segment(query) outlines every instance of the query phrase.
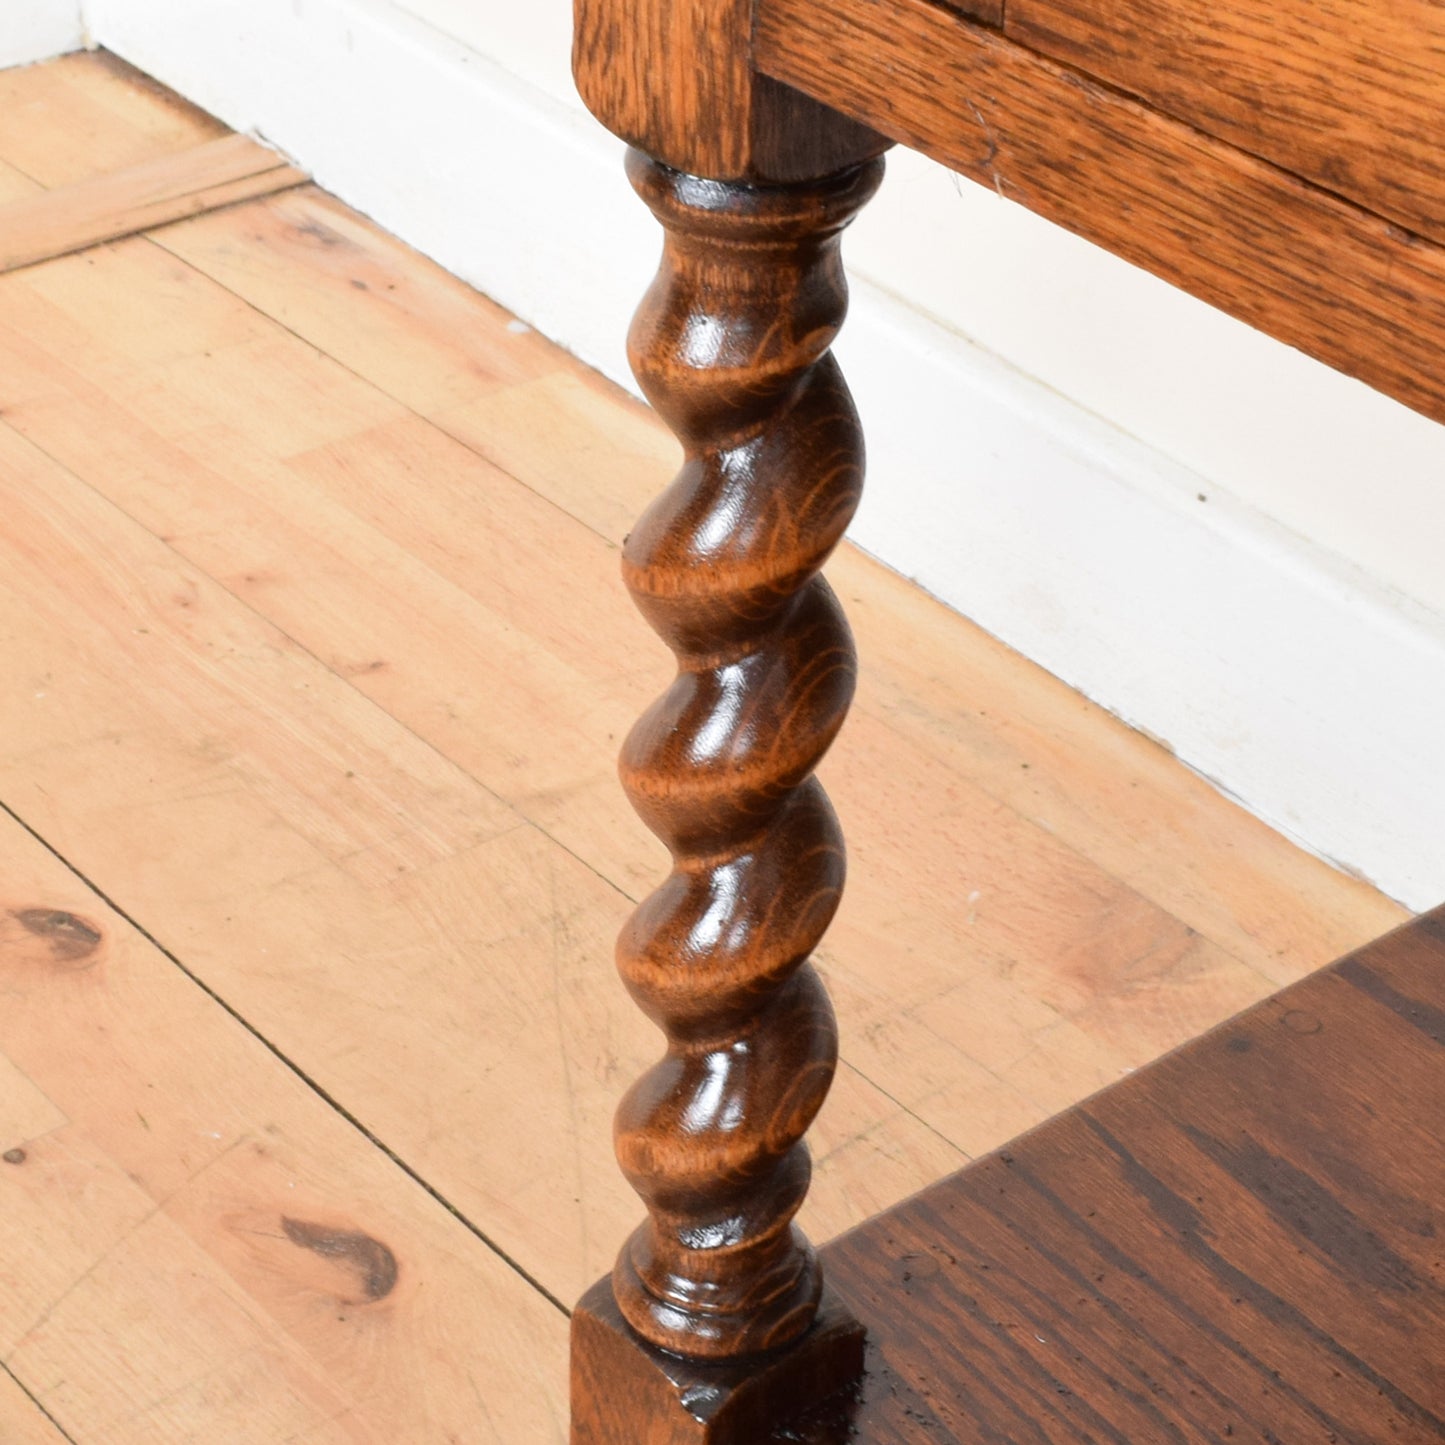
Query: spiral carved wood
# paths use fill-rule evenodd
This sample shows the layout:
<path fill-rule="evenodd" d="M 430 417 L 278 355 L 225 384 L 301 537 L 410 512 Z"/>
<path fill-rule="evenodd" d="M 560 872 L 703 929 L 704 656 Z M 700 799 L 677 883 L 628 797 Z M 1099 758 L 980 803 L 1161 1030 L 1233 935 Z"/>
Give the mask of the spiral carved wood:
<path fill-rule="evenodd" d="M 808 185 L 758 188 L 687 177 L 632 151 L 628 174 L 667 232 L 663 263 L 629 336 L 632 364 L 645 393 L 685 446 L 682 472 L 642 517 L 624 547 L 624 575 L 637 605 L 678 657 L 679 677 L 631 731 L 620 772 L 633 806 L 674 855 L 672 874 L 634 913 L 619 942 L 619 968 L 635 1000 L 668 1034 L 667 1055 L 626 1094 L 615 1123 L 619 1161 L 650 1214 L 621 1252 L 612 1282 L 626 1320 L 650 1344 L 696 1358 L 727 1359 L 785 1345 L 808 1329 L 820 1298 L 821 1276 L 813 1251 L 792 1222 L 811 1178 L 804 1134 L 828 1091 L 838 1058 L 835 1017 L 809 956 L 834 915 L 845 875 L 842 833 L 813 771 L 839 729 L 854 691 L 855 657 L 847 622 L 819 570 L 842 536 L 859 500 L 863 470 L 862 432 L 830 346 L 847 308 L 839 234 L 880 181 L 881 160 Z"/>

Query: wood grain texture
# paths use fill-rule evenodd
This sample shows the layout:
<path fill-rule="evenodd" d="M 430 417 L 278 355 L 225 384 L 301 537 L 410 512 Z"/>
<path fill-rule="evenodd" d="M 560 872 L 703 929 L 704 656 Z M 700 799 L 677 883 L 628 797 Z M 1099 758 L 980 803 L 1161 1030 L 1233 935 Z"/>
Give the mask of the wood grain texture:
<path fill-rule="evenodd" d="M 636 1210 L 610 1159 L 608 1119 L 624 1067 L 647 1059 L 650 1031 L 597 960 L 604 959 L 627 904 L 607 883 L 317 661 L 94 493 L 0 425 L 0 472 L 11 528 L 0 539 L 0 556 L 15 593 L 0 593 L 6 669 L 27 681 L 0 702 L 9 748 L 0 763 L 0 795 L 45 836 L 65 839 L 69 856 L 186 957 L 190 967 L 333 1097 L 354 1100 L 372 1129 L 559 1297 L 577 1292 L 609 1263 Z M 164 657 L 143 696 L 133 679 Z M 396 1066 L 405 1059 L 428 1060 L 419 1071 Z M 520 1080 L 533 1102 L 518 1108 Z"/>
<path fill-rule="evenodd" d="M 30 1399 L 5 1369 L 0 1366 L 0 1440 L 7 1445 L 64 1445 L 65 1437 L 34 1402 Z"/>
<path fill-rule="evenodd" d="M 12 423 L 335 671 L 635 899 L 658 874 L 660 849 L 631 817 L 596 737 L 622 734 L 662 672 L 616 582 L 612 532 L 676 467 L 660 422 L 507 324 L 503 314 L 329 199 L 301 190 L 165 231 L 165 244 L 346 363 L 336 367 L 232 297 L 139 242 L 105 254 L 103 269 L 73 260 L 11 278 L 6 358 L 29 387 L 10 407 Z M 822 952 L 847 1035 L 844 1070 L 823 1118 L 807 1232 L 825 1238 L 998 1142 L 1395 920 L 1394 906 L 1286 845 L 1164 754 L 876 564 L 845 548 L 833 562 L 870 659 L 846 746 L 824 764 L 866 863 Z M 121 878 L 108 849 L 125 827 L 126 805 L 97 819 L 62 781 L 70 762 L 53 754 L 44 780 L 92 865 L 204 939 L 212 916 L 177 857 L 153 856 Z M 580 1209 L 557 1196 L 530 1223 L 555 1264 L 570 1257 L 552 1228 L 588 1245 L 575 1267 L 601 1269 L 608 1232 L 627 1218 L 627 1192 L 588 1192 Z M 616 1043 L 625 1023 L 604 986 L 572 1015 L 580 1057 L 634 1067 Z M 586 1155 L 604 1179 L 608 1075 L 588 1070 L 577 1131 L 601 1130 Z M 155 796 L 135 776 L 130 807 L 184 829 L 185 797 Z M 349 884 L 312 879 L 309 907 L 357 909 Z M 356 371 L 433 417 L 466 447 L 413 417 L 386 417 L 387 400 Z M 241 857 L 225 861 L 226 876 L 248 896 L 266 885 Z M 488 658 L 511 682 L 499 689 L 455 657 Z M 988 996 L 994 1029 L 975 1028 L 965 998 Z M 239 797 L 209 806 L 241 829 L 251 815 Z M 186 746 L 168 735 L 153 742 L 184 769 Z M 549 578 L 547 606 L 535 604 L 536 578 Z M 258 391 L 253 371 L 288 378 Z M 609 660 L 634 654 L 639 666 L 619 673 Z M 554 1008 L 539 978 L 535 1007 Z"/>
<path fill-rule="evenodd" d="M 859 1401 L 785 1437 L 829 1445 L 848 1438 L 879 1445 L 976 1445 L 1000 1441 L 1076 1445 L 1089 1441 L 1347 1440 L 1362 1445 L 1438 1442 L 1445 1433 L 1445 1264 L 1440 1245 L 1445 1225 L 1445 913 L 1442 909 L 1343 960 L 843 1238 L 824 1252 L 831 1280 L 871 1329 L 871 1361 Z"/>
<path fill-rule="evenodd" d="M 951 10 L 984 24 L 999 28 L 1003 27 L 1005 15 L 1005 0 L 942 0 Z"/>
<path fill-rule="evenodd" d="M 78 1444 L 153 1445 L 159 1440 L 314 1441 L 324 1444 L 562 1441 L 566 1318 L 460 1221 L 6 813 L 0 813 L 0 1064 L 47 1108 L 12 1112 L 16 1089 L 0 1084 L 0 1358 Z M 0 1439 L 7 1445 L 56 1445 L 60 1437 L 0 1372 Z"/>
<path fill-rule="evenodd" d="M 1233 0 L 1221 5 L 1199 0 L 1009 0 L 1006 31 L 1010 37 L 1148 101 L 1175 117 L 1437 241 L 1445 241 L 1445 163 L 1438 141 L 1445 119 L 1445 10 L 1431 0 Z"/>
<path fill-rule="evenodd" d="M 7 666 L 53 679 L 9 696 L 0 774 L 30 815 L 63 832 L 98 882 L 186 937 L 190 965 L 269 1028 L 301 1030 L 286 1046 L 343 1094 L 388 1096 L 366 1107 L 402 1148 L 566 1296 L 608 1267 L 638 1208 L 610 1158 L 608 1120 L 622 1084 L 654 1056 L 654 1034 L 598 959 L 605 959 L 628 905 L 659 872 L 661 850 L 629 811 L 601 738 L 621 736 L 666 674 L 661 657 L 618 670 L 629 646 L 643 654 L 649 637 L 617 582 L 617 549 L 454 441 L 389 406 L 387 398 L 152 246 L 133 243 L 7 277 L 4 332 L 0 370 L 27 383 L 11 393 L 13 422 L 115 505 L 95 510 L 73 480 L 35 453 L 6 454 L 90 540 L 25 597 L 2 594 Z M 825 1158 L 809 1229 L 828 1236 L 962 1162 L 962 1154 L 861 1075 L 846 1067 L 821 1139 Z M 403 840 L 407 815 L 458 843 L 449 862 L 384 865 L 372 849 Z M 539 343 L 471 315 L 471 337 L 491 334 L 493 374 Z M 84 725 L 56 734 L 56 717 L 109 719 L 125 761 L 104 769 L 105 746 Z M 418 1057 L 435 1046 L 440 1056 L 422 1077 L 386 1066 L 386 1052 Z M 514 811 L 491 847 L 474 831 L 502 799 Z M 390 1042 L 347 1051 L 340 1041 L 380 1026 Z M 467 1122 L 476 1109 L 514 1132 L 506 1141 Z M 271 841 L 255 849 L 229 849 L 224 839 L 257 831 Z M 537 578 L 553 578 L 555 606 L 535 606 Z M 515 1028 L 527 1015 L 550 1020 L 540 1036 Z M 522 1083 L 537 1096 L 528 1111 L 515 1106 Z M 376 997 L 412 1001 L 378 1014 Z M 141 699 L 132 679 L 156 669 Z M 152 594 L 146 575 L 176 578 Z M 319 841 L 325 862 L 295 840 Z M 217 755 L 200 740 L 229 738 Z"/>
<path fill-rule="evenodd" d="M 596 116 L 614 133 L 675 169 L 720 180 L 779 181 L 804 180 L 838 171 L 880 153 L 887 143 L 874 133 L 754 71 L 751 56 L 753 0 L 574 0 L 573 70 L 581 96 Z"/>
<path fill-rule="evenodd" d="M 630 802 L 674 857 L 672 873 L 636 910 L 618 942 L 618 965 L 631 995 L 668 1036 L 668 1053 L 624 1097 L 614 1126 L 620 1162 L 649 1215 L 622 1251 L 612 1278 L 618 1306 L 634 1330 L 655 1347 L 698 1358 L 738 1358 L 791 1343 L 810 1328 L 822 1288 L 813 1250 L 792 1224 L 812 1177 L 804 1135 L 825 1099 L 838 1059 L 834 1013 L 809 958 L 836 911 L 844 879 L 843 835 L 814 771 L 844 721 L 857 669 L 850 631 L 820 569 L 841 539 L 862 492 L 861 427 L 830 348 L 847 309 L 840 234 L 881 181 L 879 161 L 828 181 L 765 189 L 688 178 L 632 150 L 628 176 L 665 229 L 664 261 L 629 333 L 629 357 L 643 391 L 683 444 L 685 460 L 676 481 L 645 511 L 623 546 L 623 574 L 634 601 L 678 659 L 678 678 L 628 734 L 620 770 Z"/>
<path fill-rule="evenodd" d="M 0 70 L 0 154 L 8 164 L 48 189 L 73 184 L 189 149 L 229 133 L 222 123 L 106 51 L 77 52 L 40 65 Z"/>
<path fill-rule="evenodd" d="M 6 278 L 1 372 L 27 379 L 9 414 L 39 445 L 115 503 L 100 510 L 40 455 L 6 454 L 16 476 L 30 466 L 50 508 L 90 539 L 23 599 L 5 597 L 6 666 L 49 680 L 8 697 L 2 784 L 46 830 L 61 830 L 101 884 L 185 938 L 189 963 L 342 1095 L 368 1098 L 368 1117 L 559 1294 L 570 1297 L 610 1264 L 638 1209 L 610 1156 L 608 1121 L 622 1084 L 655 1057 L 654 1034 L 603 966 L 628 904 L 660 870 L 660 849 L 630 813 L 606 753 L 662 682 L 665 654 L 619 671 L 627 647 L 646 654 L 648 635 L 617 583 L 617 549 L 457 443 L 389 406 L 386 398 L 154 247 L 130 241 L 97 259 L 76 257 Z M 963 1155 L 870 1081 L 846 1067 L 820 1141 L 825 1158 L 808 1228 L 827 1237 L 962 1162 Z M 404 840 L 404 817 L 420 817 L 450 860 L 382 863 L 373 848 Z M 472 313 L 468 334 L 492 337 L 491 375 L 540 344 Z M 476 831 L 501 799 L 515 810 L 492 846 Z M 440 1050 L 422 1077 L 387 1066 L 388 1055 L 419 1056 Z M 113 770 L 82 717 L 121 736 Z M 553 578 L 555 606 L 535 606 L 537 579 Z M 224 839 L 259 832 L 266 846 L 233 850 Z M 389 1042 L 346 1049 L 380 1025 Z M 528 1015 L 550 1021 L 541 1034 L 516 1028 Z M 56 734 L 56 717 L 77 717 L 78 731 Z M 489 1114 L 509 1137 L 473 1126 Z M 132 679 L 156 669 L 142 700 Z M 175 576 L 154 594 L 144 577 Z M 376 998 L 410 1001 L 378 1013 Z M 201 740 L 230 739 L 216 755 Z"/>
<path fill-rule="evenodd" d="M 1281 986 L 1399 921 L 1404 911 L 1286 843 L 1151 743 L 934 600 L 845 544 L 832 563 L 867 660 L 850 729 L 868 743 L 836 752 L 824 763 L 873 860 L 851 889 L 826 951 L 887 962 L 881 972 L 897 982 L 899 961 L 889 946 L 905 916 L 944 925 L 947 871 L 960 856 L 980 861 L 971 934 L 988 933 L 987 951 L 1017 955 L 1023 929 L 997 937 L 991 927 L 1020 906 L 1006 881 L 1036 857 L 1039 889 L 1058 900 L 1066 856 L 1092 860 L 1102 873 L 1076 875 L 1080 903 L 1113 906 L 1107 875 Z M 608 588 L 614 542 L 677 468 L 677 445 L 657 416 L 532 334 L 517 335 L 506 314 L 332 199 L 308 188 L 166 230 L 157 240 L 165 250 L 419 414 L 456 445 L 423 444 L 419 423 L 374 428 L 361 438 L 290 459 L 287 496 L 343 498 L 430 566 L 514 617 L 531 570 L 553 564 L 592 596 L 585 639 L 567 613 L 534 606 L 522 613 L 539 631 L 514 665 L 547 652 L 588 676 L 593 704 L 622 681 L 595 654 L 627 655 L 640 637 L 635 613 Z M 526 775 L 525 786 L 537 819 L 610 874 L 629 895 L 650 885 L 659 851 L 618 800 L 610 770 L 569 741 L 594 729 L 572 691 L 547 692 L 546 710 L 560 725 L 528 758 L 543 766 L 566 750 L 566 776 Z M 470 712 L 443 736 L 439 709 L 408 706 L 427 694 L 427 671 L 404 655 L 355 681 L 503 793 L 503 775 L 483 771 L 506 743 L 483 712 Z M 341 655 L 341 639 L 325 642 L 321 623 L 355 614 L 360 581 L 324 619 L 305 603 L 318 584 L 277 559 L 249 597 L 324 655 Z M 244 578 L 251 555 L 228 530 L 202 521 L 220 510 L 193 513 L 196 563 L 219 575 Z M 923 874 L 883 869 L 902 815 L 929 808 L 928 851 L 911 855 Z M 109 317 L 51 350 L 74 370 L 108 354 Z M 336 535 L 336 520 L 293 504 L 289 547 Z M 173 490 L 151 487 L 143 514 L 160 530 L 179 533 Z M 483 540 L 499 531 L 517 542 L 515 573 Z M 77 448 L 66 453 L 99 486 L 106 474 L 99 455 L 83 463 Z M 58 412 L 44 444 L 102 424 L 99 417 L 62 430 Z M 467 485 L 464 458 L 490 462 L 485 485 Z M 876 748 L 895 760 L 886 776 L 863 759 Z M 68 317 L 95 302 L 55 292 Z M 166 294 L 166 325 L 180 323 L 182 298 Z M 642 678 L 615 704 L 621 720 L 646 682 Z M 949 948 L 919 944 L 918 952 L 968 953 L 962 933 Z M 1077 969 L 1098 979 L 1105 964 L 1078 957 Z M 390 474 L 417 477 L 416 487 L 388 487 Z M 1096 928 L 1070 918 L 1076 943 Z M 1058 955 L 1052 939 L 1039 945 L 1039 962 Z M 218 483 L 192 492 L 198 509 Z M 995 868 L 992 838 L 1008 845 Z"/>
<path fill-rule="evenodd" d="M 496 960 L 504 1001 L 482 1092 L 505 1111 L 519 1079 L 562 1091 L 555 1060 L 509 1044 L 504 1021 L 522 1006 L 566 1029 L 574 1064 L 546 1134 L 497 1144 L 500 1174 L 444 1101 L 476 1089 L 460 1044 L 447 1047 L 426 1108 L 373 1050 L 353 1050 L 344 1074 L 462 1194 L 565 1294 L 603 1269 L 636 1208 L 606 1156 L 606 1118 L 622 1079 L 647 1060 L 652 1042 L 595 962 L 627 903 L 646 890 L 665 857 L 628 810 L 598 737 L 621 736 L 664 672 L 615 578 L 622 519 L 675 470 L 675 446 L 657 420 L 339 204 L 304 189 L 166 230 L 168 254 L 139 241 L 9 277 L 3 307 L 10 422 L 170 548 L 138 552 L 130 529 L 89 514 L 83 528 L 140 575 L 168 562 L 221 583 L 177 630 L 119 614 L 93 650 L 87 609 L 55 606 L 46 625 L 12 612 L 18 669 L 65 657 L 59 677 L 9 699 L 7 780 L 121 897 L 184 934 L 194 967 L 276 1021 L 317 1066 L 381 1021 L 362 996 L 404 997 L 417 967 L 469 1018 L 493 1008 L 475 960 Z M 804 1229 L 824 1239 L 889 1204 L 1394 920 L 1394 906 L 1289 846 L 1146 741 L 846 546 L 832 564 L 870 658 L 846 743 L 824 767 L 865 863 L 821 952 L 846 1033 L 845 1062 L 814 1136 L 817 1169 Z M 276 635 L 238 629 L 227 591 L 403 726 L 379 746 L 416 766 L 411 731 L 584 860 L 585 869 L 512 844 L 373 897 L 338 863 L 279 885 L 263 850 L 225 848 L 226 837 L 273 834 L 276 798 L 308 837 L 373 838 L 375 808 L 413 806 L 397 774 L 333 755 L 323 788 L 302 804 L 275 740 L 311 736 L 277 719 L 297 700 L 330 711 L 332 690 L 290 666 L 236 694 L 196 668 L 211 655 L 262 657 Z M 510 898 L 515 933 L 472 955 L 474 928 L 441 923 L 471 890 Z M 386 1016 L 392 1049 L 459 1037 L 452 1009 Z M 53 729 L 72 712 L 119 733 L 126 766 L 104 771 L 105 743 Z M 85 549 L 37 595 L 89 592 L 96 575 Z M 529 1192 L 526 1180 L 582 1163 L 583 1190 Z M 561 969 L 518 975 L 506 962 L 527 937 Z M 548 888 L 520 882 L 529 866 L 570 901 L 554 948 Z M 374 726 L 348 707 L 333 715 L 329 737 Z M 196 756 L 196 737 L 227 737 L 230 760 Z M 974 1027 L 968 996 L 988 998 L 992 1029 Z M 150 713 L 130 697 L 137 676 L 164 706 Z M 590 890 L 588 868 L 621 891 Z"/>
<path fill-rule="evenodd" d="M 3 559 L 0 794 L 64 845 L 254 1024 L 323 1072 L 338 1097 L 427 1174 L 454 1183 L 563 1294 L 602 1270 L 637 1209 L 606 1155 L 606 1116 L 623 1082 L 655 1054 L 654 1036 L 596 960 L 665 855 L 627 809 L 600 738 L 621 732 L 662 680 L 663 658 L 616 583 L 616 536 L 676 469 L 676 446 L 655 416 L 336 200 L 304 187 L 7 277 L 0 288 L 6 421 L 53 460 L 8 441 L 0 470 L 34 496 L 3 528 L 39 538 L 35 557 Z M 848 1043 L 827 1109 L 813 1128 L 816 1179 L 802 1218 L 810 1237 L 824 1240 L 1237 1008 L 1398 918 L 1396 906 L 1283 841 L 1143 738 L 846 544 L 829 564 L 866 656 L 857 704 L 823 772 L 861 862 L 821 955 Z M 239 1420 L 227 1412 L 273 1388 L 244 1345 L 165 1357 L 182 1321 L 209 1343 L 216 1293 L 136 1289 L 156 1252 L 201 1269 L 163 1228 L 116 1255 L 78 1298 L 97 1391 L 138 1310 L 167 1324 L 144 1339 L 179 1386 L 168 1415 L 139 1417 L 135 1445 L 158 1437 L 283 1441 L 296 1427 L 280 1407 Z M 98 55 L 51 67 L 0 76 L 0 149 L 45 184 L 60 184 L 204 139 L 196 117 Z M 457 1417 L 450 1390 L 400 1396 L 416 1415 L 378 1438 L 410 1440 L 436 1421 L 469 1442 L 485 1409 L 501 1439 L 550 1439 L 565 1415 L 564 1344 L 550 1337 L 526 1348 L 548 1369 L 534 1391 L 478 1356 Z M 447 860 L 391 856 L 418 809 L 430 838 L 489 805 L 466 774 L 582 859 L 580 866 L 524 828 Z M 23 1074 L 0 1066 L 0 1116 L 42 1133 L 63 1116 Z M 116 1049 L 169 1044 L 173 1030 L 124 995 L 104 1019 Z M 181 1122 L 152 1145 L 183 1179 L 191 1087 L 183 1069 L 152 1075 Z M 305 1137 L 320 1198 L 385 1200 Z M 105 1179 L 107 1144 L 76 1159 L 67 1180 Z M 25 1214 L 2 1262 L 28 1259 L 41 1235 Z M 47 1087 L 57 1093 L 84 1055 L 58 1043 Z M 364 1439 L 364 1410 L 302 1438 Z M 156 1124 L 139 1085 L 111 1088 L 112 1112 L 138 1107 Z M 273 1266 L 283 1295 L 302 1250 L 287 1239 Z M 114 1219 L 149 1206 L 119 1183 Z M 83 1223 L 50 1210 L 47 1227 L 82 1235 Z M 476 1127 L 490 1109 L 518 1132 Z M 414 1345 L 416 1369 L 447 1343 Z M 78 1274 L 94 1257 L 60 1253 Z"/>
<path fill-rule="evenodd" d="M 271 151 L 240 135 L 230 135 L 172 154 L 0 206 L 0 274 L 221 207 L 304 183 L 306 176 Z"/>
<path fill-rule="evenodd" d="M 1438 360 L 1445 348 L 1445 249 L 924 0 L 843 0 L 824 9 L 807 0 L 761 0 L 755 53 L 762 69 L 849 113 L 1190 292 L 1438 420 L 1445 420 L 1445 381 Z"/>

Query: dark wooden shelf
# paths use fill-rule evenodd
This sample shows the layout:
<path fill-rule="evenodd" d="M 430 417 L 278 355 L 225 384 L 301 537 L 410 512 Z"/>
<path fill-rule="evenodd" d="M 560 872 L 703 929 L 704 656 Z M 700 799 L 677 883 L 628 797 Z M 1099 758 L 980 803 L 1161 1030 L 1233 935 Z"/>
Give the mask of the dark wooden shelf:
<path fill-rule="evenodd" d="M 1441 1442 L 1445 1437 L 1445 909 L 1437 911 L 1353 954 L 840 1239 L 824 1253 L 830 1280 L 871 1330 L 869 1375 L 846 1423 L 833 1416 L 778 1438 L 877 1445 L 1210 1442 Z"/>

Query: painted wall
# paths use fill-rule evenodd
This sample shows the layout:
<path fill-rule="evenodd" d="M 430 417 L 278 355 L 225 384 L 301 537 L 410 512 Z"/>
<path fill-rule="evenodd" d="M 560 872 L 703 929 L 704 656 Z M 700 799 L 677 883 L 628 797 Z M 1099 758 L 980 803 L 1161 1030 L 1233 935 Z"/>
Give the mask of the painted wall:
<path fill-rule="evenodd" d="M 0 68 L 29 63 L 82 47 L 86 42 L 81 16 L 81 0 L 0 0 Z"/>
<path fill-rule="evenodd" d="M 581 106 L 570 74 L 571 0 L 530 0 L 524 5 L 503 0 L 397 0 L 402 8 L 441 32 L 464 42 L 470 49 L 497 62 L 502 68 L 569 105 Z"/>
<path fill-rule="evenodd" d="M 1091 697 L 1172 746 L 1181 758 L 1275 826 L 1418 908 L 1445 899 L 1445 770 L 1439 766 L 1440 717 L 1445 717 L 1445 570 L 1433 564 L 1445 535 L 1445 432 L 1006 202 L 909 154 L 895 155 L 891 180 L 849 237 L 854 309 L 839 349 L 869 431 L 870 485 L 852 535 L 865 547 Z M 627 380 L 622 342 L 628 319 L 656 264 L 657 230 L 620 176 L 621 147 L 581 111 L 567 75 L 567 0 L 204 0 L 84 0 L 95 38 L 240 129 L 256 132 L 296 158 L 319 182 L 616 379 Z"/>

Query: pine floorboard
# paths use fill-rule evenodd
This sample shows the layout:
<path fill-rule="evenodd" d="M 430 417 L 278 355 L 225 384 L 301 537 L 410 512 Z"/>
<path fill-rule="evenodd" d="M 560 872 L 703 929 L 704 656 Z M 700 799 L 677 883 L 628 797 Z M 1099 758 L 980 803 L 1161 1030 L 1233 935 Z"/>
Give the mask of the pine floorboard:
<path fill-rule="evenodd" d="M 610 1163 L 613 1101 L 657 1045 L 610 973 L 611 935 L 662 869 L 662 852 L 625 808 L 611 766 L 619 736 L 667 679 L 665 658 L 617 583 L 617 541 L 675 464 L 675 446 L 644 408 L 334 199 L 308 185 L 0 276 L 0 855 L 3 871 L 0 1147 L 26 1156 L 0 1172 L 0 1364 L 0 1429 L 56 1434 L 81 1442 L 565 1440 L 565 1303 L 605 1267 L 638 1208 Z M 855 714 L 824 771 L 851 838 L 851 889 L 821 957 L 844 1027 L 844 1065 L 815 1139 L 819 1170 L 805 1225 L 826 1239 L 1399 921 L 1404 910 L 1279 838 L 1143 738 L 859 552 L 845 547 L 829 570 L 858 630 L 865 673 Z M 0 205 L 214 143 L 224 129 L 109 57 L 90 54 L 0 75 Z M 102 967 L 76 954 L 95 931 Z"/>
<path fill-rule="evenodd" d="M 233 134 L 81 183 L 39 192 L 0 206 L 0 273 L 87 248 L 304 182 L 305 174 L 286 164 L 283 158 L 245 137 Z"/>
<path fill-rule="evenodd" d="M 8 1445 L 63 1445 L 67 1438 L 25 1392 L 8 1372 L 0 1366 L 0 1439 Z"/>

